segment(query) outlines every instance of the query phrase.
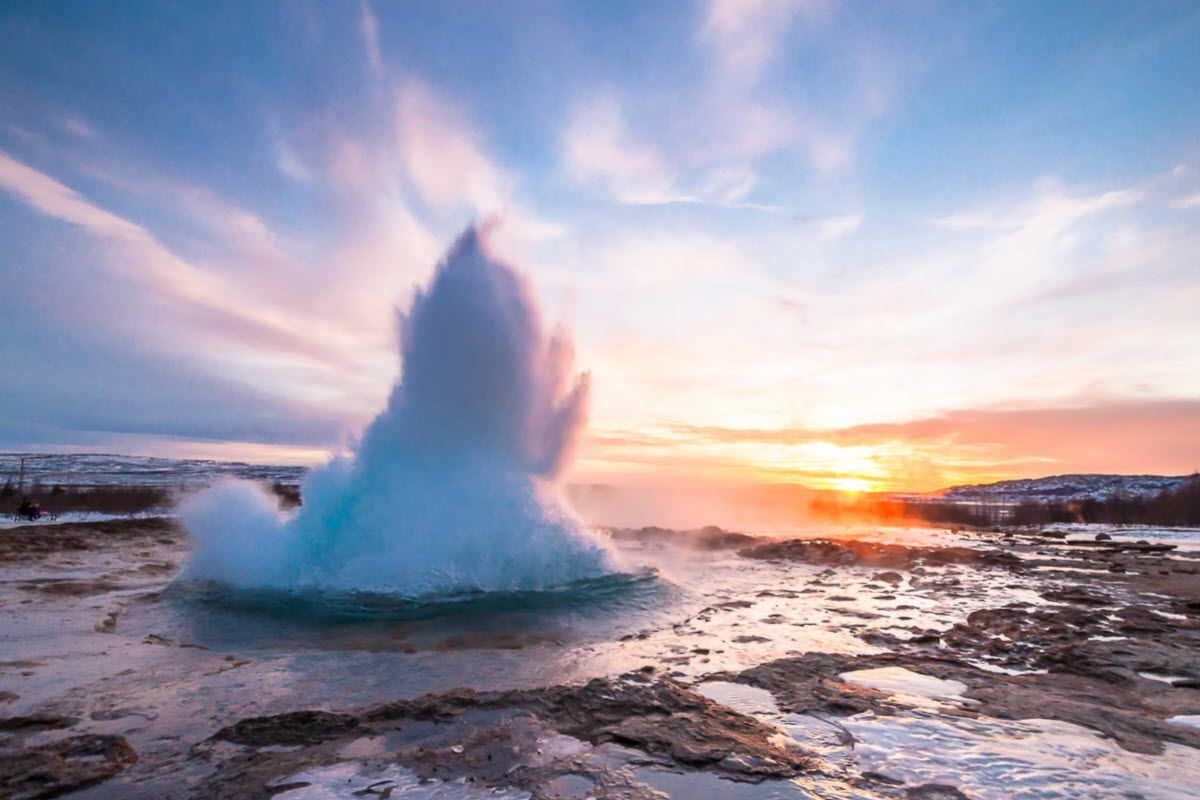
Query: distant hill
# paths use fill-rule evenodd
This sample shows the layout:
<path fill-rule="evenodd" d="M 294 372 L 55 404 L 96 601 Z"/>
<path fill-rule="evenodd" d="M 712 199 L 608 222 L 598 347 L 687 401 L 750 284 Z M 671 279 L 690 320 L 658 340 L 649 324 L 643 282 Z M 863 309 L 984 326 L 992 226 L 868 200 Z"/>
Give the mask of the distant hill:
<path fill-rule="evenodd" d="M 43 486 L 149 486 L 166 487 L 186 485 L 205 485 L 222 478 L 236 478 L 293 484 L 300 483 L 308 470 L 304 467 L 254 464 L 197 459 L 176 459 L 108 454 L 70 454 L 0 453 L 0 485 L 14 485 L 23 479 L 24 485 L 39 484 Z"/>
<path fill-rule="evenodd" d="M 23 478 L 25 486 L 153 486 L 158 487 L 197 486 L 232 477 L 298 486 L 309 471 L 307 467 L 253 464 L 196 459 L 175 459 L 106 454 L 57 455 L 26 453 L 0 453 L 0 485 L 14 485 Z M 950 502 L 1003 503 L 1069 501 L 1092 499 L 1101 501 L 1116 497 L 1149 497 L 1180 486 L 1200 476 L 1073 474 L 972 485 L 958 485 L 925 495 L 885 492 L 883 496 L 909 500 L 940 499 Z M 834 492 L 815 490 L 790 483 L 745 489 L 736 499 L 759 507 L 792 509 Z M 602 484 L 585 484 L 568 487 L 573 501 L 580 503 L 610 503 L 622 500 L 623 490 Z"/>
<path fill-rule="evenodd" d="M 1069 474 L 1041 478 L 1004 481 L 987 484 L 954 486 L 933 494 L 949 501 L 975 502 L 1071 501 L 1087 499 L 1104 500 L 1114 497 L 1150 497 L 1166 490 L 1174 489 L 1197 477 L 1193 475 L 1180 476 L 1091 474 Z"/>

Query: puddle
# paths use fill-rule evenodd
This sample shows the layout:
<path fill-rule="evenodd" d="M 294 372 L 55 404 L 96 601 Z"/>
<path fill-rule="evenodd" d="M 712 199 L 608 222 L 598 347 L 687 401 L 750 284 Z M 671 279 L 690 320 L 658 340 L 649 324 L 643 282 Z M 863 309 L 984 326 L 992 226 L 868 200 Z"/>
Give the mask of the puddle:
<path fill-rule="evenodd" d="M 887 693 L 893 698 L 911 705 L 924 707 L 945 705 L 939 701 L 950 701 L 960 703 L 971 702 L 960 696 L 968 687 L 961 682 L 942 679 L 914 672 L 902 667 L 884 667 L 840 673 L 839 678 L 845 682 Z"/>
<path fill-rule="evenodd" d="M 524 763 L 529 766 L 536 767 L 543 766 L 560 759 L 564 759 L 588 751 L 588 745 L 576 738 L 560 734 L 550 733 L 537 738 L 534 751 L 525 755 Z"/>
<path fill-rule="evenodd" d="M 767 781 L 757 784 L 739 783 L 719 778 L 709 773 L 700 772 L 686 773 L 674 773 L 646 768 L 634 769 L 636 780 L 666 795 L 673 800 L 778 800 L 814 800 L 823 797 L 808 791 L 793 781 Z"/>
<path fill-rule="evenodd" d="M 1113 800 L 1120 798 L 1147 800 L 1194 800 L 1200 793 L 1200 750 L 1168 743 L 1160 757 L 1133 753 L 1087 729 L 1064 722 L 1044 720 L 1004 721 L 982 717 L 975 719 L 921 715 L 877 716 L 868 712 L 843 721 L 854 736 L 860 769 L 874 771 L 910 784 L 938 783 L 955 786 L 973 800 Z"/>
<path fill-rule="evenodd" d="M 595 785 L 591 779 L 580 775 L 568 774 L 556 778 L 547 783 L 546 794 L 555 800 L 582 800 Z"/>
<path fill-rule="evenodd" d="M 513 789 L 494 789 L 476 786 L 464 781 L 447 782 L 436 780 L 421 781 L 411 770 L 392 764 L 378 765 L 355 761 L 346 762 L 302 772 L 277 781 L 273 786 L 280 787 L 303 783 L 308 785 L 280 792 L 273 796 L 278 800 L 357 800 L 362 797 L 387 796 L 395 800 L 530 800 L 530 793 Z"/>
<path fill-rule="evenodd" d="M 696 691 L 711 700 L 741 713 L 751 715 L 775 715 L 781 713 L 771 693 L 761 688 L 733 682 L 714 681 L 701 684 L 696 687 Z"/>

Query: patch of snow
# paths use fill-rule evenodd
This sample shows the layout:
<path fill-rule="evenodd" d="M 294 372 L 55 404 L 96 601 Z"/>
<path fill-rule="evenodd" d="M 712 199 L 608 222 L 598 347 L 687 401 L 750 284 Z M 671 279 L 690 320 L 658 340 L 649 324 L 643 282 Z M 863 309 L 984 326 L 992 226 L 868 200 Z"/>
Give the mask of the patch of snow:
<path fill-rule="evenodd" d="M 1187 680 L 1187 676 L 1178 676 L 1152 672 L 1144 671 L 1137 674 L 1146 679 L 1172 684 L 1178 681 Z"/>
<path fill-rule="evenodd" d="M 1183 725 L 1191 727 L 1200 728 L 1200 715 L 1179 715 L 1167 719 L 1167 721 L 1174 724 Z"/>

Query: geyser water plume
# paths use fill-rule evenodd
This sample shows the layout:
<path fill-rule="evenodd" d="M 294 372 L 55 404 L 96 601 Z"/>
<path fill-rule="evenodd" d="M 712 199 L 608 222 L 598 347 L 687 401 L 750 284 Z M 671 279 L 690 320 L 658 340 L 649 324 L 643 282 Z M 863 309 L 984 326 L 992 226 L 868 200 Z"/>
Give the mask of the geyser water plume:
<path fill-rule="evenodd" d="M 303 487 L 304 505 L 289 520 L 280 517 L 272 500 L 253 484 L 227 483 L 206 490 L 185 503 L 180 512 L 195 546 L 182 578 L 215 580 L 239 586 L 382 592 L 418 597 L 476 591 L 542 589 L 613 572 L 608 552 L 560 502 L 554 480 L 568 463 L 586 416 L 589 376 L 573 373 L 573 349 L 564 334 L 547 336 L 524 278 L 487 252 L 487 229 L 470 228 L 458 239 L 400 323 L 402 374 L 383 412 L 366 428 L 354 457 L 337 459 L 311 473 Z"/>

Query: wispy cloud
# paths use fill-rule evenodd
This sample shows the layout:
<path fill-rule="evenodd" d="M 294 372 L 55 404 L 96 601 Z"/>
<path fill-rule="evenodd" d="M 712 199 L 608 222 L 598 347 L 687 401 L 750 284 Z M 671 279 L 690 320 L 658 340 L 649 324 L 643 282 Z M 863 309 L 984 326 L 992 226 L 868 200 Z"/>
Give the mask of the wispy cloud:
<path fill-rule="evenodd" d="M 820 237 L 825 240 L 834 240 L 849 235 L 858 229 L 863 221 L 863 215 L 849 215 L 847 216 L 823 219 L 818 221 L 817 225 Z"/>
<path fill-rule="evenodd" d="M 5 153 L 0 152 L 0 185 L 46 215 L 55 217 L 109 238 L 134 242 L 144 242 L 149 238 L 145 231 L 136 225 L 92 205 L 77 193 L 46 175 L 14 159 Z"/>
<path fill-rule="evenodd" d="M 711 107 L 716 149 L 752 160 L 776 152 L 792 152 L 802 155 L 817 172 L 827 176 L 849 167 L 863 132 L 888 110 L 903 74 L 914 71 L 915 54 L 905 55 L 901 69 L 898 55 L 883 52 L 876 43 L 847 31 L 845 24 L 839 26 L 837 0 L 710 0 L 697 42 L 711 53 L 712 69 L 707 79 L 706 104 Z M 837 45 L 822 53 L 825 69 L 845 84 L 836 101 L 818 105 L 779 91 L 771 70 L 790 55 L 788 44 L 800 31 L 820 30 L 822 39 Z M 813 49 L 812 41 L 806 40 L 805 48 Z"/>
<path fill-rule="evenodd" d="M 1175 203 L 1178 208 L 1189 209 L 1200 207 L 1200 192 L 1189 196 L 1179 198 Z"/>
<path fill-rule="evenodd" d="M 384 67 L 381 51 L 378 19 L 371 9 L 368 0 L 360 0 L 360 26 L 367 64 L 372 74 L 377 80 L 382 77 Z"/>
<path fill-rule="evenodd" d="M 569 178 L 601 189 L 622 204 L 656 205 L 683 203 L 721 207 L 779 210 L 780 201 L 761 201 L 755 194 L 777 182 L 763 180 L 764 170 L 808 171 L 828 180 L 853 166 L 860 143 L 872 125 L 891 110 L 896 97 L 919 70 L 917 54 L 887 51 L 855 28 L 851 15 L 839 14 L 839 3 L 825 0 L 713 0 L 702 8 L 692 44 L 701 66 L 693 78 L 672 89 L 674 116 L 663 115 L 662 104 L 638 103 L 637 92 L 606 88 L 574 107 L 561 135 L 562 164 Z M 831 86 L 819 88 L 822 101 L 784 90 L 782 75 L 793 68 L 799 52 L 809 53 Z M 680 113 L 695 123 L 680 125 Z"/>
<path fill-rule="evenodd" d="M 312 173 L 308 166 L 302 161 L 293 146 L 282 138 L 276 135 L 274 140 L 275 160 L 276 165 L 283 174 L 296 181 L 309 181 L 312 177 Z"/>
<path fill-rule="evenodd" d="M 62 129 L 75 136 L 86 139 L 96 139 L 99 135 L 98 131 L 93 127 L 83 120 L 77 117 L 66 117 L 60 122 Z"/>
<path fill-rule="evenodd" d="M 581 182 L 600 182 L 618 202 L 632 204 L 655 204 L 675 202 L 690 199 L 674 187 L 674 178 L 669 174 L 661 156 L 651 146 L 632 142 L 619 104 L 615 96 L 607 93 L 575 109 L 562 137 L 563 158 L 571 175 Z"/>
<path fill-rule="evenodd" d="M 752 86 L 760 80 L 766 68 L 776 56 L 794 18 L 801 14 L 813 20 L 826 16 L 834 4 L 831 0 L 711 0 L 701 30 L 701 38 L 712 46 L 719 79 L 741 87 Z"/>
<path fill-rule="evenodd" d="M 669 288 L 680 290 L 689 286 L 693 288 L 715 281 L 751 281 L 756 268 L 752 260 L 730 243 L 698 232 L 627 233 L 597 247 L 589 257 L 594 278 L 587 284 L 598 289 L 602 284 L 619 291 L 626 286 Z"/>
<path fill-rule="evenodd" d="M 1130 205 L 1140 201 L 1143 196 L 1141 189 L 1134 187 L 1106 191 L 1093 195 L 1068 194 L 1054 179 L 1042 179 L 1036 189 L 1036 197 L 1019 208 L 1002 211 L 965 211 L 932 218 L 928 222 L 943 227 L 974 229 L 1000 228 L 1019 229 L 1031 236 L 1046 237 L 1062 231 L 1088 216 L 1103 211 Z"/>
<path fill-rule="evenodd" d="M 420 81 L 411 78 L 400 88 L 397 105 L 397 126 L 402 158 L 408 174 L 426 202 L 441 210 L 448 210 L 465 204 L 482 214 L 492 213 L 504 206 L 507 199 L 506 182 L 499 170 L 483 152 L 463 115 L 436 95 Z"/>
<path fill-rule="evenodd" d="M 213 271 L 200 269 L 167 249 L 146 229 L 96 205 L 63 184 L 0 151 L 0 187 L 43 214 L 78 227 L 114 249 L 109 262 L 114 274 L 151 292 L 157 299 L 174 302 L 181 317 L 199 324 L 193 331 L 209 340 L 218 339 L 235 352 L 249 347 L 336 362 L 342 357 L 322 341 L 320 328 L 314 329 L 312 319 L 302 319 L 254 302 L 237 286 Z"/>

